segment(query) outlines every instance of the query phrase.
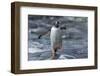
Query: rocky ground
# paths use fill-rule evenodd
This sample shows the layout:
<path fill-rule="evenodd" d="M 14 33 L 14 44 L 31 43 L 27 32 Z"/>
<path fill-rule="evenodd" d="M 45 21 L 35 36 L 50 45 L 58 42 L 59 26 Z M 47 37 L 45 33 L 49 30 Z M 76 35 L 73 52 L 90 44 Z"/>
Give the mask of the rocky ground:
<path fill-rule="evenodd" d="M 87 42 L 88 44 L 87 36 L 88 38 L 87 28 L 88 30 L 87 23 L 87 17 L 66 17 L 68 16 L 64 17 L 60 16 L 59 17 L 57 16 L 53 17 L 55 16 L 29 16 L 29 17 L 28 21 L 29 19 L 28 27 L 29 25 L 28 41 L 28 60 L 45 60 L 49 59 L 50 61 L 51 57 L 51 48 L 49 34 L 47 34 L 43 36 L 39 39 L 38 40 L 39 33 L 33 32 L 30 30 L 36 29 L 42 27 L 41 30 L 42 28 L 44 32 L 49 31 L 50 33 L 50 29 L 55 21 L 60 21 L 61 27 L 65 27 L 67 28 L 62 31 L 63 37 L 62 35 L 63 43 L 62 50 L 60 49 L 58 50 L 56 55 L 56 59 L 72 59 L 87 58 L 88 56 L 88 49 Z"/>

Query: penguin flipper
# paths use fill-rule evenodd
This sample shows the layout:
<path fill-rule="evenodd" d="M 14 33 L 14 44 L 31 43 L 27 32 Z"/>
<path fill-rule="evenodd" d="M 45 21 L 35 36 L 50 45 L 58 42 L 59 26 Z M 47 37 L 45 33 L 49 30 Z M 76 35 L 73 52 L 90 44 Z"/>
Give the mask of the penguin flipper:
<path fill-rule="evenodd" d="M 39 35 L 38 38 L 39 39 L 43 36 L 41 35 Z"/>

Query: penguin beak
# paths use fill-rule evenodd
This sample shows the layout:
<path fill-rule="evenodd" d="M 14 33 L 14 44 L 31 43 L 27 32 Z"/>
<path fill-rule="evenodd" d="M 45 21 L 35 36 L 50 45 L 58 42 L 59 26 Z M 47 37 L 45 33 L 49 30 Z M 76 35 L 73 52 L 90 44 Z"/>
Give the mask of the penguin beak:
<path fill-rule="evenodd" d="M 60 29 L 65 30 L 66 30 L 66 27 L 60 27 Z"/>

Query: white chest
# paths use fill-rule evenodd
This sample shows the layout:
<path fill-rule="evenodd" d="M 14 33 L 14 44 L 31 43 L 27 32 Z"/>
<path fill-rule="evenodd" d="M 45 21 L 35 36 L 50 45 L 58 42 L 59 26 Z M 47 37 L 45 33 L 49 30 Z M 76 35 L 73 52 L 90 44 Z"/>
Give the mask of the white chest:
<path fill-rule="evenodd" d="M 61 44 L 62 42 L 62 36 L 60 28 L 52 27 L 51 30 L 50 38 L 51 40 L 51 45 L 55 45 L 53 44 L 57 45 L 55 44 Z"/>

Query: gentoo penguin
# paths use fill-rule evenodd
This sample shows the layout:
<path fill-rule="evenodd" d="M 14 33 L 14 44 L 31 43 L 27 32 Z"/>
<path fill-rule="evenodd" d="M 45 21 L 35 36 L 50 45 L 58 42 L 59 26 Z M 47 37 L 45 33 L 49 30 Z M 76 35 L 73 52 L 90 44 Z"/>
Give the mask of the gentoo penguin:
<path fill-rule="evenodd" d="M 58 20 L 53 27 L 52 25 L 50 36 L 51 42 L 52 58 L 53 59 L 55 59 L 57 50 L 60 49 L 61 49 L 62 45 L 62 36 L 60 26 Z"/>

